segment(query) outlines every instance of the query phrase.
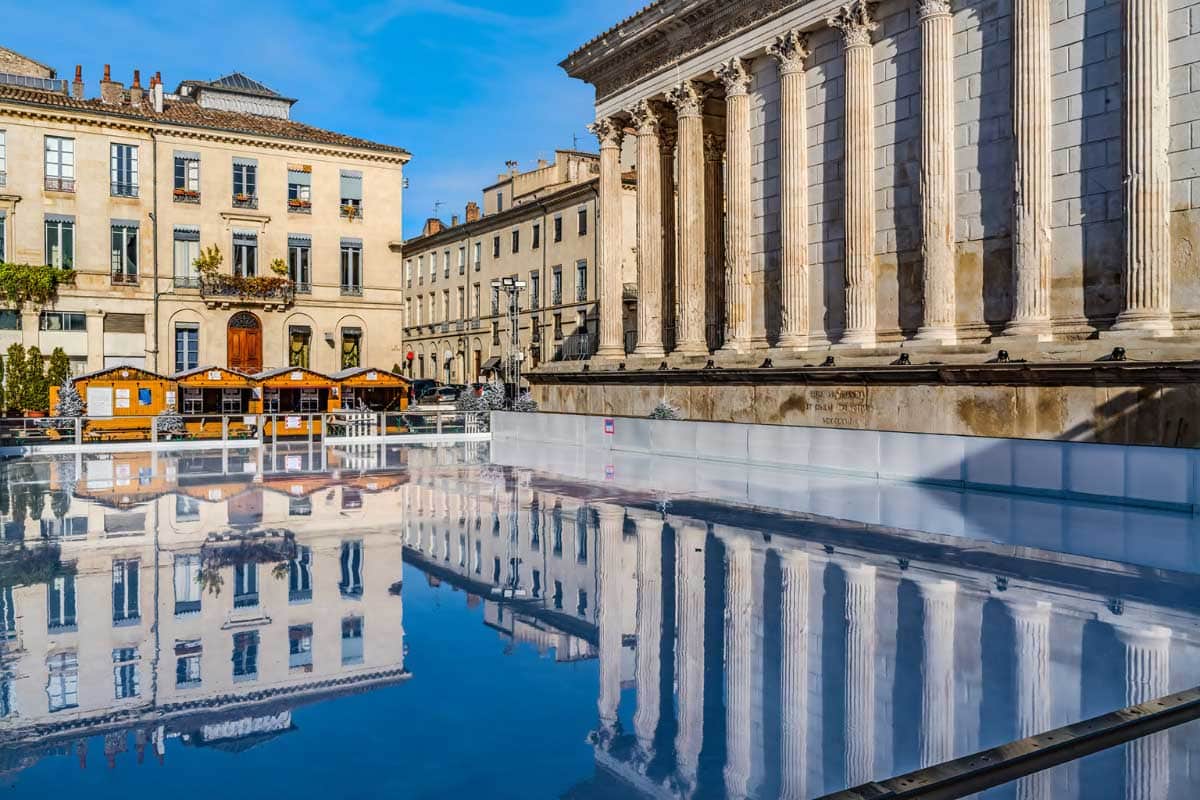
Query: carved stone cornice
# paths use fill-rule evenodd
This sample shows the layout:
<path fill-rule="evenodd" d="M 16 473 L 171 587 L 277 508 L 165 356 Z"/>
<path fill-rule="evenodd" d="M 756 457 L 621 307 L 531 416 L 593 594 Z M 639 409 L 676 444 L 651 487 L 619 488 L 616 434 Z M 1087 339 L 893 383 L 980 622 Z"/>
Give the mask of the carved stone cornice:
<path fill-rule="evenodd" d="M 715 73 L 724 86 L 727 97 L 732 96 L 743 96 L 748 94 L 752 76 L 745 61 L 739 57 L 734 57 L 720 66 Z"/>
<path fill-rule="evenodd" d="M 620 148 L 625 134 L 623 126 L 613 119 L 608 117 L 598 119 L 588 126 L 588 130 L 597 137 L 601 149 L 608 148 Z"/>
<path fill-rule="evenodd" d="M 648 75 L 734 37 L 779 14 L 804 4 L 805 0 L 710 0 L 677 15 L 657 6 L 654 16 L 638 14 L 585 45 L 560 64 L 569 75 L 587 81 L 596 87 L 597 100 L 604 100 Z"/>
<path fill-rule="evenodd" d="M 687 80 L 672 89 L 668 96 L 669 102 L 675 107 L 678 118 L 702 118 L 704 101 L 709 93 L 709 88 L 696 81 Z"/>
<path fill-rule="evenodd" d="M 920 0 L 918 4 L 918 19 L 924 19 L 937 16 L 952 16 L 951 0 Z"/>
<path fill-rule="evenodd" d="M 780 74 L 793 74 L 803 71 L 805 62 L 811 53 L 808 33 L 792 30 L 778 37 L 767 49 L 768 54 L 778 62 Z"/>
<path fill-rule="evenodd" d="M 850 0 L 852 1 L 842 6 L 838 13 L 827 20 L 828 24 L 842 31 L 846 47 L 871 46 L 871 33 L 878 28 L 878 23 L 874 18 L 875 4 L 860 0 Z"/>

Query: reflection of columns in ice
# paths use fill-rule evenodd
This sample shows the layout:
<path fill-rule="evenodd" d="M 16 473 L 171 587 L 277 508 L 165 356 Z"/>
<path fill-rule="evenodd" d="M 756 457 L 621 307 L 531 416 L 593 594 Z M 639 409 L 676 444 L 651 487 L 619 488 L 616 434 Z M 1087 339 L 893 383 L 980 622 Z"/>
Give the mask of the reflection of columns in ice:
<path fill-rule="evenodd" d="M 674 521 L 677 547 L 676 567 L 677 661 L 676 677 L 678 697 L 678 731 L 675 744 L 679 774 L 687 781 L 695 782 L 703 731 L 704 673 L 705 578 L 706 527 L 691 522 Z"/>
<path fill-rule="evenodd" d="M 923 609 L 922 702 L 920 736 L 920 750 L 921 766 L 932 766 L 953 758 L 954 742 L 955 704 L 954 651 L 956 584 L 951 580 L 931 582 L 918 581 Z"/>
<path fill-rule="evenodd" d="M 781 800 L 806 800 L 806 783 L 808 640 L 808 598 L 809 590 L 808 555 L 795 549 L 781 553 L 782 590 L 781 605 L 781 745 L 781 781 L 780 794 Z"/>
<path fill-rule="evenodd" d="M 846 580 L 845 614 L 847 625 L 846 631 L 845 764 L 846 778 L 850 786 L 856 786 L 873 779 L 874 763 L 874 704 L 875 608 L 875 588 L 876 568 L 868 565 L 847 565 L 844 569 Z"/>
<path fill-rule="evenodd" d="M 622 534 L 624 511 L 618 507 L 600 505 L 599 510 L 599 552 L 597 581 L 598 591 L 596 610 L 599 633 L 599 655 L 600 689 L 598 707 L 601 726 L 612 731 L 617 722 L 617 711 L 620 700 L 621 624 L 620 574 Z"/>
<path fill-rule="evenodd" d="M 638 556 L 637 567 L 637 617 L 636 626 L 637 644 L 635 673 L 637 705 L 633 719 L 634 730 L 643 753 L 649 755 L 652 751 L 660 710 L 660 692 L 662 617 L 662 521 L 660 517 L 645 515 L 636 518 Z"/>
<path fill-rule="evenodd" d="M 750 718 L 751 705 L 752 660 L 751 647 L 753 610 L 752 603 L 751 546 L 746 535 L 733 534 L 725 539 L 725 612 L 724 631 L 727 756 L 725 779 L 727 793 L 730 798 L 746 798 L 749 794 L 752 742 Z"/>
<path fill-rule="evenodd" d="M 1050 708 L 1051 704 L 1049 675 L 1050 645 L 1049 634 L 1051 605 L 1045 602 L 1031 603 L 1008 603 L 1008 609 L 1013 621 L 1016 658 L 1015 676 L 1017 708 L 1017 738 L 1024 738 L 1044 732 L 1051 727 Z M 1017 800 L 1048 800 L 1051 794 L 1051 775 L 1047 770 L 1023 777 L 1017 781 Z"/>
<path fill-rule="evenodd" d="M 1139 628 L 1117 627 L 1115 632 L 1124 649 L 1124 659 L 1126 686 L 1125 705 L 1141 704 L 1164 696 L 1169 692 L 1169 666 L 1170 630 L 1161 626 L 1147 626 Z M 1162 732 L 1130 741 L 1125 747 L 1125 799 L 1130 800 L 1162 800 L 1168 796 L 1170 758 L 1168 733 Z"/>

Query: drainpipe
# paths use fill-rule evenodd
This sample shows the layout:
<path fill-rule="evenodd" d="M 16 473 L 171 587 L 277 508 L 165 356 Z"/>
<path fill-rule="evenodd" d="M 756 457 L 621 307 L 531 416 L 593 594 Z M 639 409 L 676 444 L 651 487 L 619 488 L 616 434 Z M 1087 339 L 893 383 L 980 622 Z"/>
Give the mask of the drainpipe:
<path fill-rule="evenodd" d="M 154 372 L 159 373 L 159 310 L 160 302 L 159 279 L 159 261 L 158 186 L 157 181 L 158 145 L 156 133 L 152 130 L 150 134 L 152 143 L 152 186 L 153 196 L 151 218 L 152 223 L 153 267 L 153 324 L 151 340 L 151 348 L 153 368 Z"/>

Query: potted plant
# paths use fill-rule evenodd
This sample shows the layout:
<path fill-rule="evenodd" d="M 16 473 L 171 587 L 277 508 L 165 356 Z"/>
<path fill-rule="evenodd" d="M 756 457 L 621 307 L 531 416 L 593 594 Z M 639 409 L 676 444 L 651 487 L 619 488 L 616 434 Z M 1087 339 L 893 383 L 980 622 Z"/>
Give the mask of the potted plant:
<path fill-rule="evenodd" d="M 271 261 L 270 266 L 271 271 L 277 276 L 284 278 L 289 277 L 289 269 L 287 264 L 282 258 L 276 258 Z"/>

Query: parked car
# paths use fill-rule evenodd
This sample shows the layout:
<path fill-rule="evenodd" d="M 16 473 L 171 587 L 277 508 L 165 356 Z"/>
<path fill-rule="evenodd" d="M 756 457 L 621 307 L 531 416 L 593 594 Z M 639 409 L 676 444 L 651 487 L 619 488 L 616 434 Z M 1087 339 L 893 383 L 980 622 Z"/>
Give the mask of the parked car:
<path fill-rule="evenodd" d="M 441 386 L 426 389 L 419 397 L 419 404 L 423 405 L 446 404 L 454 404 L 458 399 L 460 392 L 456 387 L 450 386 Z"/>
<path fill-rule="evenodd" d="M 411 403 L 415 404 L 426 391 L 437 386 L 437 381 L 429 379 L 414 379 L 410 384 L 409 391 L 410 395 L 409 399 Z"/>

